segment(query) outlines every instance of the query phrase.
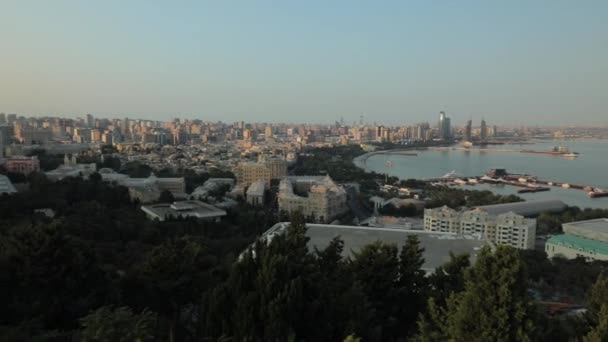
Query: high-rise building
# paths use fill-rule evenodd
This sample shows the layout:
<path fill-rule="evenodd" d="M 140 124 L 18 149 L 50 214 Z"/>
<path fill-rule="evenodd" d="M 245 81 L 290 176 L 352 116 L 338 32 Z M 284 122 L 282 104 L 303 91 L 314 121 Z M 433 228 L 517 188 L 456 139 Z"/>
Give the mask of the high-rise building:
<path fill-rule="evenodd" d="M 472 120 L 468 120 L 466 125 L 465 127 L 464 140 L 468 142 L 471 142 L 472 140 Z"/>
<path fill-rule="evenodd" d="M 87 127 L 92 128 L 95 126 L 95 122 L 94 118 L 92 114 L 87 114 L 86 117 L 86 123 Z"/>
<path fill-rule="evenodd" d="M 449 140 L 451 137 L 451 122 L 450 118 L 446 116 L 445 112 L 441 111 L 440 113 L 438 126 L 438 130 L 439 138 L 443 140 Z"/>
<path fill-rule="evenodd" d="M 6 114 L 4 113 L 0 113 L 0 124 L 6 124 Z"/>
<path fill-rule="evenodd" d="M 487 139 L 487 133 L 488 133 L 486 121 L 483 119 L 481 120 L 480 133 L 480 137 L 481 141 L 486 141 Z"/>

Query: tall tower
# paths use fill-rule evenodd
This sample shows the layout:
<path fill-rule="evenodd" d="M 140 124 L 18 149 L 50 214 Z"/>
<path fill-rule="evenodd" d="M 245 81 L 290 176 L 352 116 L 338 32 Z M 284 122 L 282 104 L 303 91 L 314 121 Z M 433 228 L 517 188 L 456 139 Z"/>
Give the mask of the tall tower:
<path fill-rule="evenodd" d="M 439 138 L 443 140 L 446 140 L 451 138 L 451 122 L 450 118 L 447 117 L 444 111 L 441 111 L 439 116 L 439 120 L 438 127 Z"/>
<path fill-rule="evenodd" d="M 465 128 L 464 140 L 468 142 L 471 142 L 472 140 L 472 120 L 468 120 L 466 125 Z"/>
<path fill-rule="evenodd" d="M 487 139 L 487 127 L 485 119 L 483 119 L 481 120 L 480 133 L 480 140 L 482 141 L 486 141 Z"/>

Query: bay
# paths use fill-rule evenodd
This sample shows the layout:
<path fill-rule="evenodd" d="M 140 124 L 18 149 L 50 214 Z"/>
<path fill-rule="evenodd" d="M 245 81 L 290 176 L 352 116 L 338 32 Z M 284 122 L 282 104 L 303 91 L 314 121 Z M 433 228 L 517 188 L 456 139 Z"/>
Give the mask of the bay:
<path fill-rule="evenodd" d="M 480 176 L 494 168 L 504 168 L 510 173 L 527 174 L 545 180 L 585 185 L 608 189 L 608 140 L 592 139 L 585 140 L 555 141 L 540 141 L 533 144 L 477 147 L 469 151 L 457 150 L 416 150 L 417 156 L 392 154 L 380 154 L 366 155 L 356 158 L 355 163 L 366 170 L 384 173 L 403 179 L 429 179 L 438 178 L 454 170 L 458 176 Z M 551 191 L 518 195 L 526 199 L 559 199 L 570 205 L 595 208 L 608 208 L 608 197 L 591 199 L 582 190 L 551 187 Z M 568 159 L 558 155 L 491 151 L 502 149 L 547 151 L 556 146 L 564 146 L 579 154 L 578 158 Z M 470 189 L 489 190 L 501 194 L 516 194 L 519 188 L 510 186 L 485 184 L 473 186 L 463 186 Z M 386 166 L 389 160 L 392 166 Z"/>

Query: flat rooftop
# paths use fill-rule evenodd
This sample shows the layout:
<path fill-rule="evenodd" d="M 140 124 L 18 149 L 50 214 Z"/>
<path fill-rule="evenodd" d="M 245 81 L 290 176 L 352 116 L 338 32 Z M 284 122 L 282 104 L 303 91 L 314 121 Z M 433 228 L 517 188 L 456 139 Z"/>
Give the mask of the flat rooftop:
<path fill-rule="evenodd" d="M 596 219 L 565 223 L 562 226 L 565 233 L 599 241 L 608 242 L 608 218 L 600 218 Z"/>
<path fill-rule="evenodd" d="M 344 256 L 352 256 L 354 252 L 358 252 L 362 247 L 377 241 L 397 245 L 400 249 L 404 244 L 408 235 L 416 235 L 421 242 L 421 246 L 425 249 L 424 256 L 425 261 L 422 267 L 426 272 L 432 272 L 438 267 L 450 261 L 450 252 L 456 255 L 463 254 L 469 254 L 473 263 L 480 249 L 487 245 L 486 241 L 471 236 L 415 230 L 409 230 L 393 228 L 383 228 L 318 224 L 307 224 L 307 235 L 310 239 L 309 244 L 310 248 L 324 249 L 332 239 L 339 236 L 344 242 Z M 275 225 L 263 235 L 271 238 L 275 234 L 279 233 L 289 226 L 289 222 L 282 222 Z"/>
<path fill-rule="evenodd" d="M 492 205 L 480 206 L 471 209 L 480 209 L 492 215 L 498 215 L 511 212 L 527 217 L 532 216 L 537 216 L 543 212 L 560 212 L 566 209 L 567 205 L 563 202 L 559 200 L 539 200 L 535 201 L 527 201 Z"/>
<path fill-rule="evenodd" d="M 7 176 L 1 175 L 0 176 L 0 194 L 7 193 L 13 193 L 17 192 L 15 188 L 10 180 Z"/>
<path fill-rule="evenodd" d="M 568 234 L 562 234 L 553 236 L 547 240 L 547 243 L 558 245 L 577 250 L 586 251 L 584 252 L 599 254 L 608 255 L 608 243 L 586 238 L 584 237 Z"/>
<path fill-rule="evenodd" d="M 158 219 L 162 221 L 170 217 L 194 217 L 202 219 L 207 219 L 218 218 L 226 215 L 225 211 L 209 204 L 198 201 L 190 200 L 192 201 L 180 201 L 172 203 L 166 203 L 147 205 L 141 206 L 142 211 L 146 212 L 150 217 Z"/>

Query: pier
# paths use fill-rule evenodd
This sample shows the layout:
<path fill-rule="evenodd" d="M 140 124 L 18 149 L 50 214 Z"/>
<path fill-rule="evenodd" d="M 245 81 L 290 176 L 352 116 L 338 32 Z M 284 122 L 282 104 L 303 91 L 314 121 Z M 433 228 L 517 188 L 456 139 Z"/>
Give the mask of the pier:
<path fill-rule="evenodd" d="M 454 151 L 471 152 L 508 153 L 515 153 L 538 154 L 544 154 L 549 155 L 569 157 L 573 157 L 578 156 L 578 153 L 565 150 L 550 150 L 548 151 L 530 150 L 502 149 L 503 148 L 477 148 L 455 147 L 429 147 L 428 150 L 443 151 Z"/>
<path fill-rule="evenodd" d="M 427 180 L 431 183 L 441 183 L 451 185 L 473 185 L 486 183 L 487 184 L 503 184 L 523 188 L 517 191 L 519 193 L 533 193 L 537 192 L 550 191 L 552 187 L 585 191 L 590 198 L 608 197 L 608 189 L 603 189 L 587 185 L 575 184 L 564 182 L 545 180 L 533 176 L 522 174 L 509 174 L 503 170 L 499 172 L 493 170 L 482 176 L 470 177 L 459 177 L 453 176 Z"/>

